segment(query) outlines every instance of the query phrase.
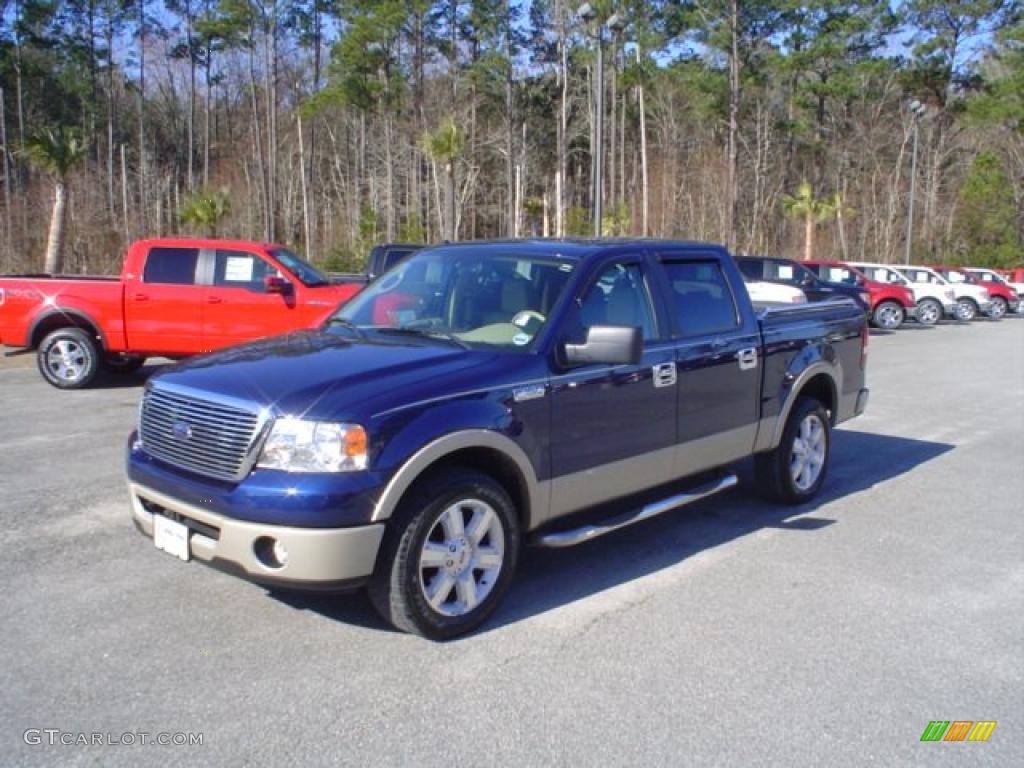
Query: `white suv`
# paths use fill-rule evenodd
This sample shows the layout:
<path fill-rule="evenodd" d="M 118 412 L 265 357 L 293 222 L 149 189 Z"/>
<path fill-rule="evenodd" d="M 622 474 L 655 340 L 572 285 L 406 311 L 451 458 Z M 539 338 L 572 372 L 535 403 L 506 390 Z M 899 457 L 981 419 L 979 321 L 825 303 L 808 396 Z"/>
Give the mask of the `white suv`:
<path fill-rule="evenodd" d="M 931 268 L 916 265 L 895 267 L 897 270 L 913 283 L 918 283 L 936 285 L 952 289 L 959 306 L 959 320 L 972 320 L 980 313 L 988 313 L 991 309 L 992 304 L 989 294 L 984 288 L 966 283 L 951 283 Z"/>
<path fill-rule="evenodd" d="M 916 320 L 922 325 L 933 325 L 945 316 L 957 320 L 960 315 L 960 307 L 956 299 L 953 288 L 929 282 L 912 282 L 891 265 L 855 262 L 851 264 L 858 268 L 874 281 L 905 286 L 910 288 L 913 293 L 917 308 Z"/>

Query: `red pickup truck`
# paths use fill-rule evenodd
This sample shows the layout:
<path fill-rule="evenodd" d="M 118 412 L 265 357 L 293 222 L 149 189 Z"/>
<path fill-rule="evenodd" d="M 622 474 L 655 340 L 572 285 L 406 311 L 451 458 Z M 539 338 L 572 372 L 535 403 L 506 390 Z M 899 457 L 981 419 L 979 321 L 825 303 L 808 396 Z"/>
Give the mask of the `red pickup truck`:
<path fill-rule="evenodd" d="M 135 371 L 147 356 L 183 357 L 293 330 L 316 326 L 342 303 L 361 290 L 361 285 L 334 285 L 323 274 L 281 246 L 256 242 L 200 239 L 153 239 L 134 242 L 128 249 L 120 277 L 26 275 L 0 277 L 0 345 L 37 351 L 38 368 L 46 381 L 61 389 L 87 387 L 100 370 Z"/>

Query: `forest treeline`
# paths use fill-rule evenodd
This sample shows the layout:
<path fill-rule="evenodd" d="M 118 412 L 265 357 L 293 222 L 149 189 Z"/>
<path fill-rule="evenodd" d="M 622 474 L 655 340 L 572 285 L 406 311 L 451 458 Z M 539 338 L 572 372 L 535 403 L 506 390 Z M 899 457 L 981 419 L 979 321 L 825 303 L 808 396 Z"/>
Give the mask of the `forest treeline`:
<path fill-rule="evenodd" d="M 1007 264 L 1021 261 L 1024 238 L 1024 25 L 1020 0 L 811 0 L 595 0 L 585 20 L 577 3 L 545 0 L 0 0 L 0 143 L 3 149 L 0 271 L 42 270 L 54 205 L 63 206 L 61 255 L 65 271 L 117 271 L 124 244 L 137 237 L 191 232 L 279 241 L 334 269 L 358 269 L 373 242 L 591 234 L 593 229 L 598 39 L 603 47 L 602 232 L 725 242 L 738 252 L 896 261 L 906 254 L 911 187 L 915 203 L 911 243 L 913 260 Z M 914 132 L 919 149 L 912 179 Z"/>

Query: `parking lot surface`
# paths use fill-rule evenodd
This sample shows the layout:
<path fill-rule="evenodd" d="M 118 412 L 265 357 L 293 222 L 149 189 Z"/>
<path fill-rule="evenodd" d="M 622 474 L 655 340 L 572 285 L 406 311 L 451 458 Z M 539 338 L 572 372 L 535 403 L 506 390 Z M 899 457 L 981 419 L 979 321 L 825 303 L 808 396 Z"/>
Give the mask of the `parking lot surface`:
<path fill-rule="evenodd" d="M 481 632 L 440 645 L 390 631 L 361 595 L 337 598 L 274 593 L 196 563 L 185 564 L 155 549 L 130 523 L 122 461 L 146 372 L 87 392 L 61 392 L 45 385 L 27 357 L 0 364 L 0 577 L 4 589 L 0 676 L 1 765 L 388 765 L 445 766 L 638 765 L 809 766 L 1024 765 L 1024 317 L 948 325 L 871 336 L 868 413 L 836 431 L 830 474 L 819 501 L 796 509 L 761 503 L 745 483 L 737 490 L 573 549 L 527 551 L 508 600 Z M 28 728 L 122 741 L 125 734 L 202 733 L 202 745 L 74 745 L 25 743 Z M 998 721 L 987 743 L 924 743 L 919 740 L 930 720 Z"/>

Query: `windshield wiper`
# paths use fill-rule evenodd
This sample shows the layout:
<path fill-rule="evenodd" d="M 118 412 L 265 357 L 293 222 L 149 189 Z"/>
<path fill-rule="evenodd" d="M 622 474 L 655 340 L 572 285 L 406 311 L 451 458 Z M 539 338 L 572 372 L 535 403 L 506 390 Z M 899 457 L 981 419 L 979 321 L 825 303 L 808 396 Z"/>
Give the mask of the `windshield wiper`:
<path fill-rule="evenodd" d="M 399 335 L 407 335 L 445 340 L 455 345 L 467 350 L 473 349 L 470 345 L 449 332 L 429 329 L 425 328 L 404 327 L 378 327 L 373 329 L 378 332 Z"/>
<path fill-rule="evenodd" d="M 365 339 L 367 338 L 366 332 L 358 325 L 347 319 L 339 317 L 330 317 L 327 322 L 328 327 L 338 325 L 355 332 L 360 338 Z"/>

